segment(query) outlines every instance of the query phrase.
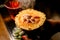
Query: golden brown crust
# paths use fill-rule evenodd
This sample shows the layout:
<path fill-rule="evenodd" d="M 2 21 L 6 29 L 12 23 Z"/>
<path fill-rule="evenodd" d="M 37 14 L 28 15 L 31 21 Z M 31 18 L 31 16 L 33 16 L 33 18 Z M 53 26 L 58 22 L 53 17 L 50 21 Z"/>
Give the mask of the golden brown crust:
<path fill-rule="evenodd" d="M 20 12 L 19 12 L 19 14 L 16 15 L 16 17 L 15 17 L 15 22 L 17 27 L 21 28 L 26 30 L 33 30 L 38 28 L 43 25 L 43 23 L 45 22 L 46 19 L 46 17 L 45 17 L 46 15 L 43 13 L 39 11 L 33 9 L 27 9 Z M 25 17 L 25 21 L 24 21 L 23 15 L 27 16 L 26 15 L 33 16 L 29 19 L 28 18 L 26 19 L 26 17 Z M 30 21 L 30 22 L 27 22 L 27 21 Z M 33 19 L 33 20 L 32 19 Z M 27 20 L 27 21 L 26 20 Z M 26 22 L 25 21 L 26 21 Z"/>

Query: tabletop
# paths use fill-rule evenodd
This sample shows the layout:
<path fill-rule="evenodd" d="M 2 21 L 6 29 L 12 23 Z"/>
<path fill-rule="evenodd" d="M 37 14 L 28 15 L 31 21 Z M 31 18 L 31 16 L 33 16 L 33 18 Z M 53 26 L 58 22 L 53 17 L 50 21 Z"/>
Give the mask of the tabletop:
<path fill-rule="evenodd" d="M 10 40 L 9 34 L 4 23 L 1 15 L 0 16 L 0 40 Z"/>

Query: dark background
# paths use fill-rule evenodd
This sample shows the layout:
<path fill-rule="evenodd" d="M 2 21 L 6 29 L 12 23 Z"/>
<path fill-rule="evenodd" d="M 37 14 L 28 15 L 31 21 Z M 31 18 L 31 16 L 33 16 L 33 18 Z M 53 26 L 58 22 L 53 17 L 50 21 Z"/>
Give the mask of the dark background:
<path fill-rule="evenodd" d="M 60 1 L 58 0 L 36 0 L 34 8 L 35 9 L 39 11 L 41 11 L 45 13 L 47 15 L 47 19 L 53 18 L 52 17 L 55 13 L 53 12 L 56 12 L 60 17 Z M 34 31 L 32 31 L 36 33 L 34 34 L 35 33 L 30 33 L 36 35 L 37 34 L 41 36 L 39 40 L 48 40 L 52 37 L 50 36 L 54 36 L 52 35 L 58 32 L 60 32 L 60 23 L 56 23 L 53 27 L 52 24 L 48 21 L 46 19 L 46 21 L 43 26 L 44 27 L 41 27 L 39 31 L 39 29 L 35 30 L 37 31 L 37 33 Z M 9 33 L 11 33 L 13 28 L 15 27 L 15 25 L 14 20 L 9 20 L 11 21 L 5 22 L 5 23 L 8 29 Z M 7 8 L 3 7 L 4 8 L 0 8 L 0 12 L 2 15 L 4 19 L 6 17 L 9 16 L 9 13 Z M 0 0 L 0 4 L 4 4 L 4 1 L 6 0 Z M 35 36 L 31 36 L 33 37 Z M 43 29 L 45 30 L 42 30 Z M 39 34 L 39 32 L 40 32 L 40 33 Z M 35 39 L 36 38 L 34 38 L 34 39 Z"/>

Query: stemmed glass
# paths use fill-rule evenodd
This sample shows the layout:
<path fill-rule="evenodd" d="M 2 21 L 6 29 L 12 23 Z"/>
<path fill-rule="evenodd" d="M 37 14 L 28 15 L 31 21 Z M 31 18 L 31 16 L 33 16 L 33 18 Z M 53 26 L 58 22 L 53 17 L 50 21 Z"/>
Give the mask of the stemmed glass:
<path fill-rule="evenodd" d="M 3 5 L 7 8 L 11 18 L 12 19 L 14 20 L 15 15 L 16 15 L 21 7 L 21 3 L 17 0 L 8 0 L 10 1 L 6 2 L 7 3 Z"/>

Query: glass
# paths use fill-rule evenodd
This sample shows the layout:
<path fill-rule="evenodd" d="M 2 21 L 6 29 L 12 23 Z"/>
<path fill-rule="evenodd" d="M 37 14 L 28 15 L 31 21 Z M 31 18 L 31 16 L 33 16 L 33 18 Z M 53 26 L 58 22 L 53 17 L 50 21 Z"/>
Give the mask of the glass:
<path fill-rule="evenodd" d="M 3 5 L 7 8 L 11 18 L 12 19 L 14 20 L 15 15 L 17 14 L 20 9 L 21 11 L 21 3 L 17 0 L 10 0 Z"/>

